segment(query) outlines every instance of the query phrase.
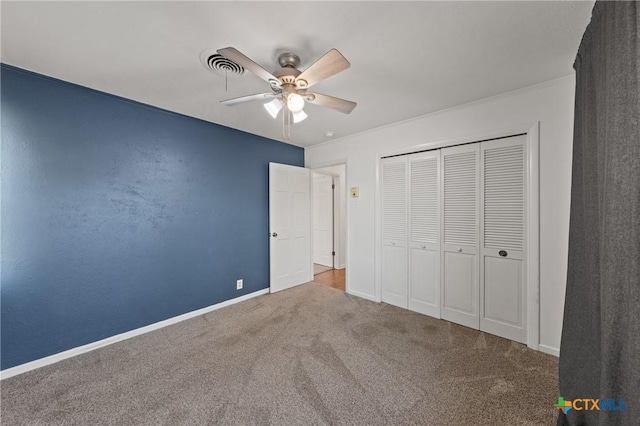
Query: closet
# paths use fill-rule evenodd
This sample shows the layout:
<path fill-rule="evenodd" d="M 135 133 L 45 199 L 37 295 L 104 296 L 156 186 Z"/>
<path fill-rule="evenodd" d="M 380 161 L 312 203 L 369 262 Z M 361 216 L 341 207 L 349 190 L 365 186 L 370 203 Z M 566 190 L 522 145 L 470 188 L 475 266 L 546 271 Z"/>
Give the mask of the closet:
<path fill-rule="evenodd" d="M 509 137 L 381 159 L 382 231 L 381 298 L 384 302 L 521 342 L 526 343 L 525 220 L 526 216 L 525 135 Z"/>

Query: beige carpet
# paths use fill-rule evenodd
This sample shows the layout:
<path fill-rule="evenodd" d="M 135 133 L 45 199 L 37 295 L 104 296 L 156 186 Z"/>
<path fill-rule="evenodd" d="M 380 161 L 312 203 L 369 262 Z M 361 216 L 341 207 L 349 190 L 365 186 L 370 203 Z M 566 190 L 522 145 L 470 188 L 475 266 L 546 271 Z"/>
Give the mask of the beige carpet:
<path fill-rule="evenodd" d="M 445 425 L 523 425 L 554 424 L 553 402 L 558 398 L 557 359 L 500 338 L 384 304 L 376 304 L 324 286 L 308 284 L 283 292 L 257 298 L 40 369 L 2 381 L 2 425 L 175 425 L 179 424 L 266 425 L 356 424 L 379 425 L 406 424 Z"/>

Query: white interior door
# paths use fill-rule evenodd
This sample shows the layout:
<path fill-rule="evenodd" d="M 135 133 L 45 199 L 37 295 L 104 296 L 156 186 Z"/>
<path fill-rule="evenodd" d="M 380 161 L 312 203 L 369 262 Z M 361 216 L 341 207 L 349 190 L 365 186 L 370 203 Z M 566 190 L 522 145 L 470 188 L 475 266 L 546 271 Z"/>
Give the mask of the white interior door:
<path fill-rule="evenodd" d="M 527 339 L 526 284 L 524 267 L 526 190 L 525 181 L 525 135 L 481 143 L 481 200 L 482 204 L 480 281 L 480 329 L 525 344 Z"/>
<path fill-rule="evenodd" d="M 430 151 L 409 156 L 409 173 L 410 177 L 409 202 L 410 225 L 409 240 L 409 293 L 408 306 L 410 310 L 440 318 L 440 151 Z"/>
<path fill-rule="evenodd" d="M 407 299 L 407 160 L 406 156 L 402 156 L 383 159 L 381 164 L 382 200 L 382 243 L 381 282 L 381 301 L 405 308 L 408 308 Z"/>
<path fill-rule="evenodd" d="M 330 267 L 334 267 L 334 243 L 333 239 L 334 235 L 334 225 L 333 192 L 334 188 L 333 177 L 328 175 L 317 173 L 312 173 L 313 187 L 313 201 L 312 205 L 313 211 L 313 262 L 319 264 Z"/>
<path fill-rule="evenodd" d="M 286 289 L 312 280 L 311 235 L 311 192 L 310 171 L 304 168 L 274 163 L 269 163 L 269 214 L 270 236 L 270 292 L 274 292 Z"/>
<path fill-rule="evenodd" d="M 479 148 L 478 143 L 441 149 L 443 187 L 441 207 L 442 223 L 442 256 L 441 260 L 442 282 L 442 301 L 441 318 L 477 329 L 479 328 L 479 269 L 478 265 L 479 243 L 478 233 L 479 227 L 479 172 L 478 167 Z"/>

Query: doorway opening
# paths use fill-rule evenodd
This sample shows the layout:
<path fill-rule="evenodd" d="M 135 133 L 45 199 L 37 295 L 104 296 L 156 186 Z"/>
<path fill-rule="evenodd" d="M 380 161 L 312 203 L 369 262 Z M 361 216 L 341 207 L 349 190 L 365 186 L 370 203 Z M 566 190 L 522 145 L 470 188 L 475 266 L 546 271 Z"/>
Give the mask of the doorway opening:
<path fill-rule="evenodd" d="M 312 170 L 312 225 L 314 282 L 319 284 L 345 291 L 346 244 L 346 169 L 344 164 Z"/>

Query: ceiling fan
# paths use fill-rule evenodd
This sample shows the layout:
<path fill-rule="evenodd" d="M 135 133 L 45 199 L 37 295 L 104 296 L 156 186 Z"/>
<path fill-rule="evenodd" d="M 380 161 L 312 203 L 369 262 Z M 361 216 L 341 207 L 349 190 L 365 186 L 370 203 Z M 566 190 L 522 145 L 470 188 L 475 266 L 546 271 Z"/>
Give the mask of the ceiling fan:
<path fill-rule="evenodd" d="M 332 49 L 302 72 L 297 69 L 300 63 L 300 58 L 292 53 L 282 53 L 278 58 L 280 68 L 272 73 L 266 70 L 258 64 L 234 48 L 229 47 L 217 50 L 217 53 L 243 67 L 269 83 L 272 91 L 264 93 L 245 96 L 221 101 L 223 105 L 232 106 L 250 101 L 271 100 L 263 105 L 274 119 L 284 107 L 283 124 L 297 123 L 307 118 L 307 114 L 303 110 L 306 102 L 317 105 L 328 107 L 346 114 L 350 114 L 357 104 L 354 102 L 339 98 L 309 91 L 312 86 L 323 80 L 349 68 L 350 64 L 338 50 Z"/>

